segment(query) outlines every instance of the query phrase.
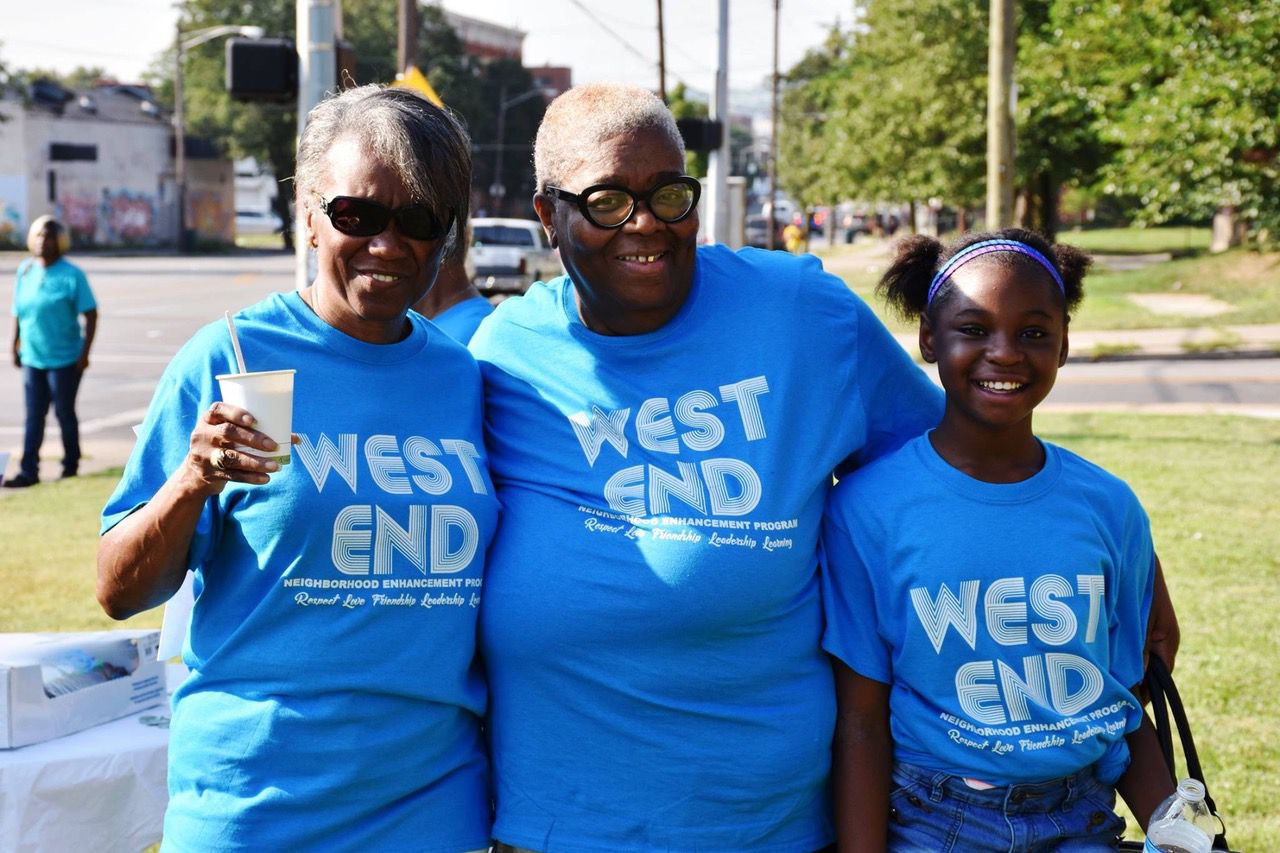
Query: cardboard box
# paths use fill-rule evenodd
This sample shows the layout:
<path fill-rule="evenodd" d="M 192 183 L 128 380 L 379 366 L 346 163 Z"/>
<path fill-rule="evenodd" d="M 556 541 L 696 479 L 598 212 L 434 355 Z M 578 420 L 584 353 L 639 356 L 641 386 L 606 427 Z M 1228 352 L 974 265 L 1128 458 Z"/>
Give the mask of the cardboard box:
<path fill-rule="evenodd" d="M 166 702 L 164 662 L 156 660 L 159 632 L 150 628 L 99 632 L 0 634 L 0 748 L 12 748 L 57 738 Z"/>

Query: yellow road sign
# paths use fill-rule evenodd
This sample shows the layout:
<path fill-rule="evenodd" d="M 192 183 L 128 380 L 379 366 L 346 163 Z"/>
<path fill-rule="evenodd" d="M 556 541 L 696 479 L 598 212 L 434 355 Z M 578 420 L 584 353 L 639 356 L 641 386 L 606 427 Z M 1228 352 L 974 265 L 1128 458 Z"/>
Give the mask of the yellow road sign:
<path fill-rule="evenodd" d="M 393 86 L 407 88 L 415 91 L 437 106 L 442 108 L 445 106 L 442 100 L 431 85 L 425 75 L 415 66 L 411 66 L 404 72 L 396 75 L 396 80 Z"/>

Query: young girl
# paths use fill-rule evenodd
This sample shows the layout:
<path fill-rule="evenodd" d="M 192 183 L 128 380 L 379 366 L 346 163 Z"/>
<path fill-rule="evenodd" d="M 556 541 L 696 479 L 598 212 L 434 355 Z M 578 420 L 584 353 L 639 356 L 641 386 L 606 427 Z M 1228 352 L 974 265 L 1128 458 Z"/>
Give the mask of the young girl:
<path fill-rule="evenodd" d="M 938 427 L 842 481 L 830 497 L 824 531 L 824 594 L 827 622 L 823 645 L 836 659 L 839 710 L 835 754 L 835 792 L 840 851 L 1114 850 L 1125 822 L 1113 812 L 1116 788 L 1143 821 L 1172 789 L 1152 729 L 1131 690 L 1143 679 L 1143 650 L 1156 568 L 1148 520 L 1126 484 L 1071 452 L 1041 441 L 1032 433 L 1032 412 L 1050 391 L 1068 352 L 1068 313 L 1080 300 L 1089 258 L 1071 247 L 1049 245 L 1035 233 L 1014 229 L 969 237 L 946 251 L 931 237 L 906 240 L 879 288 L 904 315 L 919 318 L 919 345 L 925 361 L 936 363 L 947 398 Z"/>

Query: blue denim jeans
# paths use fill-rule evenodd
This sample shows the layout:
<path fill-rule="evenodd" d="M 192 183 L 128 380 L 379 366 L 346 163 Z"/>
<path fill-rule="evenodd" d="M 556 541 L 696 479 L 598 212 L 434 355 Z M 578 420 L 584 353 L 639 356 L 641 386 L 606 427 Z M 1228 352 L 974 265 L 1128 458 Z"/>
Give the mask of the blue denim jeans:
<path fill-rule="evenodd" d="M 973 789 L 960 777 L 900 763 L 894 766 L 888 850 L 897 853 L 978 853 L 1052 851 L 1079 853 L 1116 850 L 1126 823 L 1114 812 L 1115 790 L 1099 782 L 1089 767 L 1069 777 L 1036 784 L 1018 784 L 984 790 Z"/>
<path fill-rule="evenodd" d="M 64 475 L 77 473 L 81 454 L 80 450 L 78 421 L 75 409 L 75 401 L 82 373 L 76 364 L 60 368 L 46 369 L 23 366 L 26 415 L 23 455 L 20 467 L 21 473 L 32 479 L 38 478 L 39 466 L 39 454 L 44 438 L 46 419 L 51 402 L 60 428 L 64 452 L 62 465 Z"/>

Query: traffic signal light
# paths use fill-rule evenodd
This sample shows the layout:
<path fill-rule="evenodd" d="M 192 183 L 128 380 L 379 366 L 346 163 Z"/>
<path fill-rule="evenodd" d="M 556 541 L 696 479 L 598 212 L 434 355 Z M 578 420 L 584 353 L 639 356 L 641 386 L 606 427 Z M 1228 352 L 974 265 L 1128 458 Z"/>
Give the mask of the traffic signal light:
<path fill-rule="evenodd" d="M 298 57 L 292 40 L 275 38 L 265 39 L 231 38 L 226 41 L 226 88 L 232 98 L 241 101 L 287 102 L 296 98 L 298 90 Z"/>
<path fill-rule="evenodd" d="M 719 149 L 723 140 L 723 126 L 721 122 L 703 118 L 682 118 L 677 120 L 677 126 L 684 141 L 686 150 L 694 152 L 706 152 Z"/>

